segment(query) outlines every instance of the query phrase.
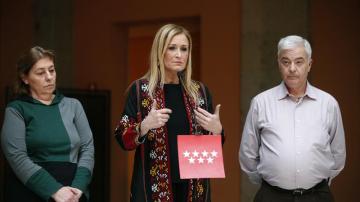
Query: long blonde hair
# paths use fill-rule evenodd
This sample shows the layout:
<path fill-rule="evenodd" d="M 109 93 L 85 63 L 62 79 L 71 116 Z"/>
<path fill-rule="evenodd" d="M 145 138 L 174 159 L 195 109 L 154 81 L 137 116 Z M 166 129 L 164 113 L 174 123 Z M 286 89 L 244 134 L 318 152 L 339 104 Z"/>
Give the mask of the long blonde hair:
<path fill-rule="evenodd" d="M 198 95 L 198 91 L 199 85 L 191 79 L 192 71 L 191 53 L 192 49 L 192 42 L 190 34 L 188 30 L 181 26 L 173 24 L 166 24 L 159 29 L 156 34 L 152 46 L 150 56 L 150 66 L 148 72 L 142 77 L 149 81 L 148 91 L 150 96 L 153 97 L 154 92 L 157 85 L 163 86 L 165 82 L 165 77 L 164 56 L 168 46 L 174 36 L 181 34 L 184 34 L 187 38 L 189 42 L 189 51 L 187 63 L 185 69 L 179 74 L 181 75 L 179 78 L 181 83 L 187 94 L 191 96 L 196 103 Z"/>

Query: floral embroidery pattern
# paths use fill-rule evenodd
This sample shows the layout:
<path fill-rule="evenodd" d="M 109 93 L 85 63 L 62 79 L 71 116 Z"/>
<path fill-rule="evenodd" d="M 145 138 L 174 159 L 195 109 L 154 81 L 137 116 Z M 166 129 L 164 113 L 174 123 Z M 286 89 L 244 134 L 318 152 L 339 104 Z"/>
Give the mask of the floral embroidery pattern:
<path fill-rule="evenodd" d="M 198 103 L 199 107 L 200 105 L 202 108 L 205 103 L 204 99 L 203 98 L 199 98 Z"/>
<path fill-rule="evenodd" d="M 150 170 L 149 169 L 151 189 L 152 192 L 151 197 L 153 201 L 172 201 L 171 189 L 169 177 L 170 175 L 168 167 L 169 167 L 168 155 L 167 140 L 167 136 L 165 127 L 161 127 L 156 129 L 152 129 L 147 136 L 149 147 L 148 155 L 151 160 L 149 164 Z M 152 105 L 152 100 L 148 94 L 148 84 L 144 82 L 141 86 L 141 104 L 142 110 L 144 117 L 148 114 L 151 109 Z M 164 108 L 164 95 L 162 90 L 158 87 L 155 91 L 154 100 L 156 98 L 157 108 Z"/>
<path fill-rule="evenodd" d="M 148 84 L 147 83 L 143 83 L 141 86 L 142 91 L 144 92 L 148 92 Z"/>
<path fill-rule="evenodd" d="M 147 108 L 148 107 L 150 102 L 149 99 L 144 99 L 144 101 L 143 99 L 141 103 L 143 107 Z"/>
<path fill-rule="evenodd" d="M 115 130 L 117 131 L 121 131 L 125 132 L 123 134 L 124 136 L 124 134 L 127 130 L 127 129 L 133 125 L 131 124 L 135 121 L 131 122 L 130 121 L 128 115 L 123 115 L 118 126 Z"/>
<path fill-rule="evenodd" d="M 128 122 L 129 120 L 128 116 L 126 115 L 125 114 L 122 118 L 123 123 L 124 122 Z"/>

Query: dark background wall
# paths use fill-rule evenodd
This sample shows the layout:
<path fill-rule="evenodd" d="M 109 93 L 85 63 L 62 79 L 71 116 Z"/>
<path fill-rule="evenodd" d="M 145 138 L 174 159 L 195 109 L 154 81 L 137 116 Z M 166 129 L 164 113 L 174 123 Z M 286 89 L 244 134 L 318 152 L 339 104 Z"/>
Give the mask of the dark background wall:
<path fill-rule="evenodd" d="M 238 161 L 238 150 L 243 122 L 252 96 L 280 82 L 275 61 L 276 57 L 276 45 L 279 38 L 288 34 L 299 34 L 308 38 L 313 47 L 313 55 L 314 61 L 310 79 L 313 84 L 335 96 L 339 102 L 342 110 L 346 134 L 348 156 L 345 170 L 333 181 L 332 188 L 337 201 L 356 201 L 356 183 L 360 180 L 359 169 L 359 121 L 357 116 L 360 112 L 358 104 L 360 100 L 360 66 L 358 58 L 360 54 L 360 3 L 356 0 L 332 1 L 300 1 L 290 0 L 273 1 L 259 0 L 195 1 L 185 0 L 178 4 L 168 1 L 123 0 L 89 1 L 90 0 L 40 1 L 0 0 L 0 120 L 2 124 L 4 106 L 4 92 L 5 86 L 11 85 L 16 76 L 15 62 L 21 53 L 33 45 L 38 44 L 55 50 L 57 54 L 58 84 L 63 87 L 87 89 L 91 86 L 111 92 L 111 111 L 110 118 L 112 131 L 122 111 L 126 89 L 131 80 L 129 76 L 133 69 L 129 65 L 137 64 L 129 56 L 133 33 L 134 27 L 143 27 L 136 32 L 151 37 L 159 24 L 170 22 L 185 24 L 198 32 L 199 65 L 198 78 L 210 87 L 215 103 L 222 103 L 221 119 L 226 131 L 227 139 L 224 148 L 226 178 L 214 180 L 212 185 L 213 201 L 249 201 L 256 190 L 241 173 Z M 110 174 L 110 201 L 127 201 L 131 168 L 131 154 L 121 150 L 110 133 Z M 0 183 L 3 176 L 2 168 L 4 160 L 0 157 Z M 139 52 L 139 60 L 143 60 L 143 53 Z"/>
<path fill-rule="evenodd" d="M 245 123 L 246 116 L 251 98 L 260 92 L 273 86 L 278 85 L 280 81 L 280 77 L 277 66 L 277 44 L 280 38 L 292 34 L 297 34 L 309 39 L 309 26 L 310 22 L 309 17 L 309 1 L 295 1 L 281 0 L 277 1 L 257 0 L 242 0 L 243 7 L 242 12 L 242 40 L 241 47 L 242 51 L 241 58 L 241 72 L 240 76 L 241 86 L 241 100 L 240 104 L 242 113 L 241 126 Z M 251 201 L 260 185 L 254 185 L 250 183 L 246 177 L 245 173 L 242 173 L 241 185 L 242 189 L 241 197 L 242 201 Z"/>
<path fill-rule="evenodd" d="M 336 3 L 336 1 L 316 1 L 311 4 L 310 18 L 312 22 L 310 26 L 310 34 L 314 49 L 314 60 L 312 73 L 311 77 L 314 84 L 324 89 L 336 97 L 341 107 L 346 136 L 347 150 L 347 159 L 345 168 L 342 174 L 334 180 L 332 188 L 334 191 L 337 201 L 358 201 L 358 190 L 355 188 L 360 178 L 360 174 L 358 171 L 360 168 L 360 148 L 358 144 L 360 141 L 360 130 L 359 117 L 360 109 L 359 105 L 360 101 L 360 60 L 358 59 L 360 55 L 360 2 L 355 0 L 351 0 L 340 3 Z"/>

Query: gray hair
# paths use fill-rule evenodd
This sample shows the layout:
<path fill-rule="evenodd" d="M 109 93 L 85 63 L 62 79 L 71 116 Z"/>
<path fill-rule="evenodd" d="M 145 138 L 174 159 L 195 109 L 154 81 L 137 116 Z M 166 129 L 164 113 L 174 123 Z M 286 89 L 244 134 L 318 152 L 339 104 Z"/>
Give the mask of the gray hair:
<path fill-rule="evenodd" d="M 283 38 L 281 38 L 278 44 L 278 56 L 280 56 L 281 51 L 288 49 L 290 49 L 296 47 L 303 46 L 307 55 L 309 60 L 311 59 L 312 50 L 311 47 L 310 43 L 304 38 L 296 35 L 290 35 Z"/>

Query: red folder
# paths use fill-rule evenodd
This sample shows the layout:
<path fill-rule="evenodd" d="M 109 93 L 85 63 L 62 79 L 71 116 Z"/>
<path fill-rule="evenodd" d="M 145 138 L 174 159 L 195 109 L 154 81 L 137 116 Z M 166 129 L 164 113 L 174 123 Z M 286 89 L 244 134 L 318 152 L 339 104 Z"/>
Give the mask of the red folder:
<path fill-rule="evenodd" d="M 202 178 L 225 178 L 222 149 L 221 139 L 221 135 L 178 135 L 178 153 L 180 176 L 181 179 Z"/>

